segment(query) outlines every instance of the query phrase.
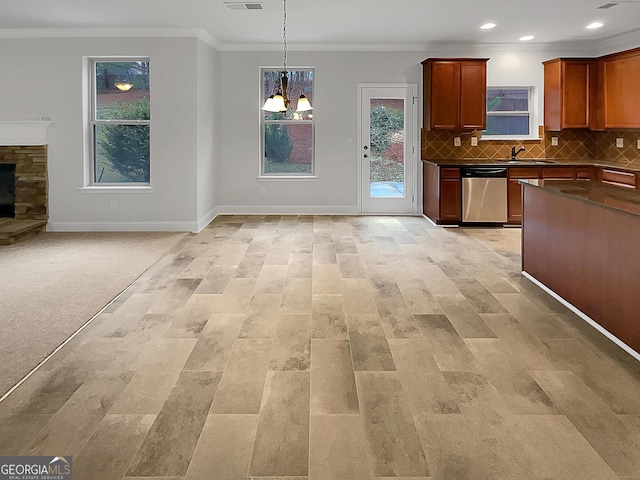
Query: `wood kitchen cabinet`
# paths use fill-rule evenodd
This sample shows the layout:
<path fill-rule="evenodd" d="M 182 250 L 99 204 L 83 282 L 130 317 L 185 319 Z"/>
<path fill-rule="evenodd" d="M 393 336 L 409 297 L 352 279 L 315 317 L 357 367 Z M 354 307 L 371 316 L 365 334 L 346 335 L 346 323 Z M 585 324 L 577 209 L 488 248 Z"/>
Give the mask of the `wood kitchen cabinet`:
<path fill-rule="evenodd" d="M 441 167 L 428 163 L 424 163 L 423 180 L 424 180 L 423 205 L 423 213 L 437 224 L 458 224 L 461 220 L 461 187 L 460 168 L 446 167 Z"/>
<path fill-rule="evenodd" d="M 423 113 L 423 129 L 428 130 L 454 130 L 452 131 L 486 129 L 486 64 L 489 59 L 439 59 L 433 58 L 422 61 L 423 69 L 424 104 Z"/>
<path fill-rule="evenodd" d="M 608 129 L 640 129 L 640 90 L 637 86 L 640 75 L 640 47 L 597 58 L 558 58 L 544 62 L 544 123 L 546 131 L 558 131 L 571 128 L 588 128 L 593 131 L 600 131 Z"/>
<path fill-rule="evenodd" d="M 550 167 L 542 167 L 540 170 L 540 178 L 545 179 L 551 180 L 555 179 L 560 180 L 572 180 L 576 179 L 576 168 L 572 166 L 554 166 Z"/>
<path fill-rule="evenodd" d="M 597 167 L 585 166 L 577 166 L 576 169 L 576 180 L 596 180 L 597 176 Z"/>
<path fill-rule="evenodd" d="M 545 131 L 560 131 L 564 129 L 588 129 L 591 124 L 591 104 L 596 102 L 595 97 L 596 93 L 595 84 L 596 76 L 595 61 L 591 59 L 570 59 L 560 58 L 544 62 L 544 125 Z"/>
<path fill-rule="evenodd" d="M 508 223 L 517 225 L 521 223 L 522 219 L 522 187 L 518 180 L 523 179 L 536 179 L 540 178 L 540 169 L 537 167 L 510 167 L 508 171 L 507 198 Z"/>
<path fill-rule="evenodd" d="M 621 187 L 630 188 L 636 188 L 636 173 L 622 170 L 602 167 L 598 172 L 598 181 L 608 184 Z"/>
<path fill-rule="evenodd" d="M 640 128 L 640 91 L 637 86 L 640 78 L 640 48 L 638 48 L 598 58 L 599 79 L 601 84 L 598 88 L 601 99 L 600 126 L 606 129 L 615 129 Z"/>

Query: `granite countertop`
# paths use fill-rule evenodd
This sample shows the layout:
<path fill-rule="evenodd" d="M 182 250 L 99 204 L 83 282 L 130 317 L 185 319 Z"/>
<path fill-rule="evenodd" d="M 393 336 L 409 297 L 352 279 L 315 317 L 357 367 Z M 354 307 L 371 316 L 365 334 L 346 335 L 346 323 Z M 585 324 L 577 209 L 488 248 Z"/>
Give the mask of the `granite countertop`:
<path fill-rule="evenodd" d="M 532 179 L 528 180 L 519 180 L 520 183 L 540 188 L 571 198 L 577 199 L 598 205 L 604 207 L 620 211 L 640 217 L 640 191 L 635 189 L 613 186 L 594 181 L 574 180 L 545 180 Z"/>
<path fill-rule="evenodd" d="M 438 166 L 451 167 L 480 166 L 532 166 L 536 167 L 545 166 L 584 166 L 607 167 L 617 168 L 629 171 L 640 172 L 640 164 L 636 164 L 622 163 L 596 159 L 592 160 L 576 159 L 557 160 L 553 159 L 533 159 L 521 158 L 515 161 L 507 159 L 502 160 L 493 158 L 482 158 L 478 159 L 435 159 L 421 160 L 424 162 L 433 164 Z"/>

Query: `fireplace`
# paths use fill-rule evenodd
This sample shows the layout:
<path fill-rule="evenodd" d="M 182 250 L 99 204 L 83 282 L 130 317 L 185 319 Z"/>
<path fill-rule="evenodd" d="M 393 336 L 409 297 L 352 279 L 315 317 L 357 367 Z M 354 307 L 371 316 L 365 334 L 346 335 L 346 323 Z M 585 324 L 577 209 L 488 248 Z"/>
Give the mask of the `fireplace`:
<path fill-rule="evenodd" d="M 46 222 L 48 218 L 48 202 L 47 145 L 39 146 L 0 146 L 0 164 L 4 170 L 8 164 L 15 169 L 15 209 L 13 217 L 17 220 L 41 220 Z"/>
<path fill-rule="evenodd" d="M 47 131 L 50 121 L 0 121 L 0 245 L 9 245 L 25 239 L 45 230 L 48 214 Z"/>
<path fill-rule="evenodd" d="M 0 164 L 0 217 L 14 218 L 15 214 L 15 176 L 16 164 Z"/>

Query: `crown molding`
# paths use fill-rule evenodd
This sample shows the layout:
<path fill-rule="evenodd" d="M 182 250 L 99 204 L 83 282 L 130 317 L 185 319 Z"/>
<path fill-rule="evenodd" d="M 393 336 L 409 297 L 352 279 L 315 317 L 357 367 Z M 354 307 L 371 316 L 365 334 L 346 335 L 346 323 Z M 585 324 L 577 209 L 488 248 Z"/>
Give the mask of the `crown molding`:
<path fill-rule="evenodd" d="M 303 43 L 291 43 L 288 47 L 290 51 L 325 52 L 428 52 L 433 51 L 459 54 L 466 52 L 535 51 L 564 51 L 567 55 L 598 56 L 640 46 L 640 29 L 598 41 L 594 40 L 575 42 L 541 43 L 517 43 L 501 44 L 481 43 L 477 44 L 469 43 L 389 44 L 342 44 L 320 43 L 315 44 Z M 197 38 L 215 50 L 234 52 L 279 51 L 283 48 L 281 43 L 222 43 L 204 29 L 174 28 L 51 28 L 19 29 L 0 29 L 0 38 L 11 39 L 42 38 Z"/>
<path fill-rule="evenodd" d="M 217 40 L 207 32 L 201 29 L 177 28 L 45 28 L 23 29 L 6 29 L 0 29 L 0 38 L 119 38 L 160 38 L 164 37 L 171 38 L 186 38 L 193 37 L 200 38 L 208 43 L 219 44 Z"/>
<path fill-rule="evenodd" d="M 640 46 L 640 28 L 623 34 L 608 38 L 599 42 L 596 54 L 597 56 L 601 56 L 638 47 Z"/>

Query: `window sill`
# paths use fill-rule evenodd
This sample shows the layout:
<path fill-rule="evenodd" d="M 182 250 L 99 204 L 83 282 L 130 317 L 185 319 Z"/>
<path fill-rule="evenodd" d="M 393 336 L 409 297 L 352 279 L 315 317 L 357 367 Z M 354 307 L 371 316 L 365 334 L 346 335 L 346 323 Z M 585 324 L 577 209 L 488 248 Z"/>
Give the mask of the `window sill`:
<path fill-rule="evenodd" d="M 276 181 L 285 180 L 318 180 L 318 177 L 314 175 L 303 176 L 287 175 L 280 175 L 276 176 L 276 175 L 272 176 L 259 176 L 255 178 L 259 181 L 263 181 L 278 180 Z"/>
<path fill-rule="evenodd" d="M 118 193 L 152 193 L 153 190 L 151 186 L 103 186 L 94 185 L 78 188 L 84 193 L 111 193 L 109 194 Z"/>

